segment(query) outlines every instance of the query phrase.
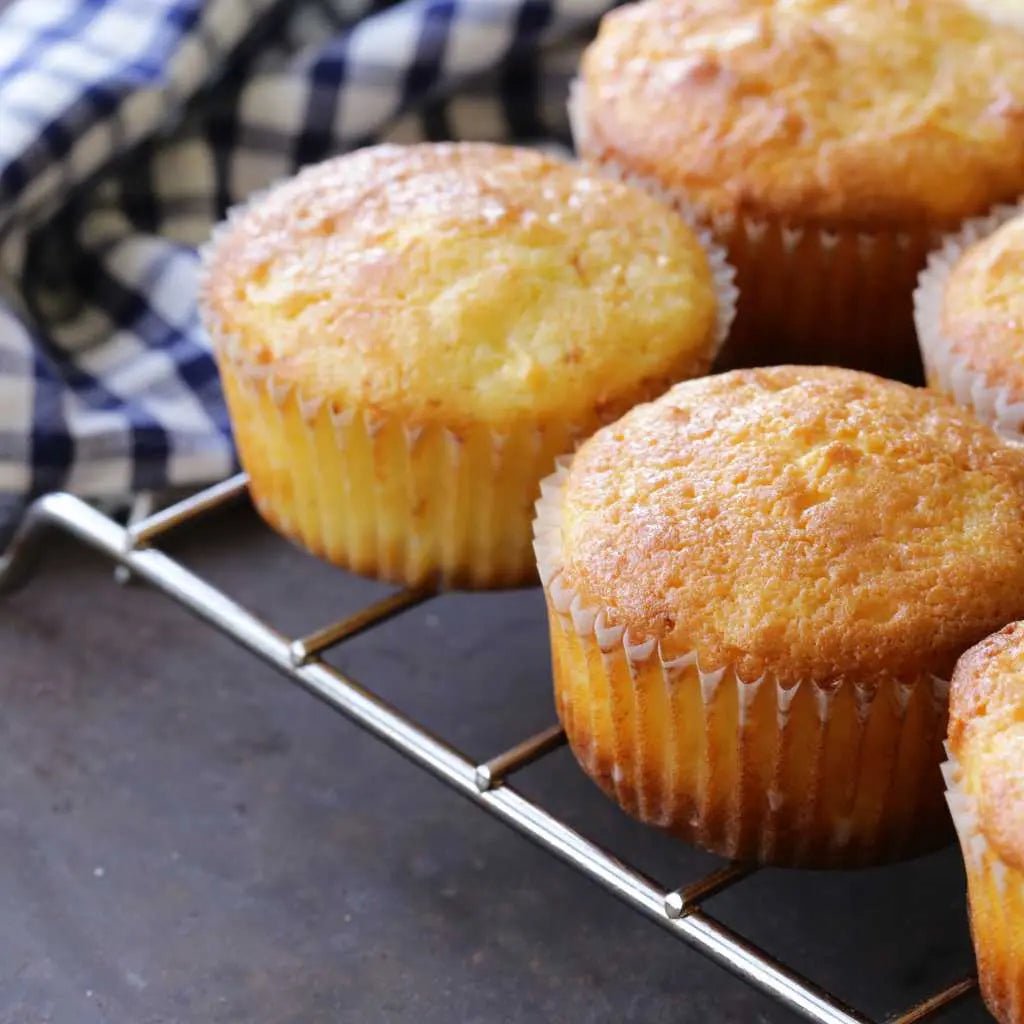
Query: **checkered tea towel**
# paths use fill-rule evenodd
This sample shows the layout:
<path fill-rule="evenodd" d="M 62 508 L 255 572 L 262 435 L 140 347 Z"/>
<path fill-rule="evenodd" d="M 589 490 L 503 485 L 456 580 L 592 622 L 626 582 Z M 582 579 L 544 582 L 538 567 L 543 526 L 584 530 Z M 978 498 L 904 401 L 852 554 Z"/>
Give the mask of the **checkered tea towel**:
<path fill-rule="evenodd" d="M 215 368 L 195 312 L 196 249 L 228 207 L 305 163 L 376 141 L 464 138 L 510 141 L 566 140 L 565 95 L 581 49 L 609 0 L 16 0 L 0 0 L 0 492 L 8 521 L 27 497 L 62 487 L 94 498 L 204 482 L 226 475 L 235 466 L 229 428 Z"/>

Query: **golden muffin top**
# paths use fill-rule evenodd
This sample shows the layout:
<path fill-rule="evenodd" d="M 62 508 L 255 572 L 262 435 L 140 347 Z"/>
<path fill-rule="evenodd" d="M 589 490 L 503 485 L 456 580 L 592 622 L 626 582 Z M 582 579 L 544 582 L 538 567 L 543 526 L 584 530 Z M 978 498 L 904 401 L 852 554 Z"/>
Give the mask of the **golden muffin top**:
<path fill-rule="evenodd" d="M 995 23 L 953 0 L 646 0 L 607 14 L 598 36 L 584 56 L 580 87 L 584 155 L 617 159 L 631 169 L 683 190 L 700 211 L 719 215 L 753 214 L 837 226 L 881 227 L 919 222 L 950 223 L 1024 191 L 1024 33 Z"/>
<path fill-rule="evenodd" d="M 568 419 L 611 408 L 644 381 L 672 381 L 706 370 L 714 353 L 717 303 L 712 269 L 698 239 L 679 217 L 643 193 L 537 152 L 482 143 L 372 147 L 310 167 L 250 204 L 217 235 L 208 260 L 201 305 L 214 338 L 230 337 L 246 358 L 273 364 L 275 372 L 311 396 L 399 413 L 412 422 L 514 421 L 519 417 Z"/>
<path fill-rule="evenodd" d="M 950 750 L 960 763 L 965 787 L 978 811 L 978 826 L 1003 860 L 1020 870 L 1024 870 L 1024 692 L 1024 623 L 1016 622 L 984 640 L 965 654 L 957 664 L 951 686 L 949 736 Z"/>
<path fill-rule="evenodd" d="M 916 678 L 931 672 L 947 677 L 965 648 L 1024 611 L 1024 455 L 942 395 L 846 369 L 786 366 L 733 372 L 678 385 L 655 401 L 636 408 L 583 443 L 571 464 L 560 499 L 562 580 L 589 607 L 607 608 L 612 624 L 627 626 L 634 643 L 656 636 L 666 658 L 695 650 L 707 670 L 732 663 L 745 679 L 768 673 L 781 682 Z"/>
<path fill-rule="evenodd" d="M 941 316 L 942 333 L 956 353 L 961 356 L 970 368 L 1024 398 L 1024 216 L 1017 216 L 966 250 L 950 271 L 942 303 Z"/>

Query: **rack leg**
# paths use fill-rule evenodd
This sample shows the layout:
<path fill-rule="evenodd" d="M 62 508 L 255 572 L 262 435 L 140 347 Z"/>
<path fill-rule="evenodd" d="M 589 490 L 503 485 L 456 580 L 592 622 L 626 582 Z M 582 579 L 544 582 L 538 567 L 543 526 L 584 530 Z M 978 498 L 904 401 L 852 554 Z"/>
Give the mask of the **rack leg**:
<path fill-rule="evenodd" d="M 30 506 L 9 545 L 0 559 L 0 595 L 7 594 L 23 587 L 31 576 L 37 564 L 41 548 L 41 541 L 50 519 L 49 508 L 52 503 L 50 499 L 60 495 L 49 495 L 39 499 Z"/>
<path fill-rule="evenodd" d="M 156 495 L 149 490 L 136 495 L 131 506 L 127 520 L 127 525 L 129 532 L 138 524 L 152 515 L 156 504 Z M 130 583 L 134 577 L 127 565 L 121 564 L 114 567 L 114 581 L 122 586 Z"/>

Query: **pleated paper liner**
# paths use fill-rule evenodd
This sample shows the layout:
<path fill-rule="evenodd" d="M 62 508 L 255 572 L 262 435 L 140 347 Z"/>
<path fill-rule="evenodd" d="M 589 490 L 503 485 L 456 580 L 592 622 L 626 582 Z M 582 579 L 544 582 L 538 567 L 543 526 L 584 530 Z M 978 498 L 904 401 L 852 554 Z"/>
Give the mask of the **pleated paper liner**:
<path fill-rule="evenodd" d="M 942 230 L 926 226 L 887 231 L 861 231 L 850 228 L 828 229 L 748 216 L 710 216 L 683 192 L 629 168 L 608 153 L 589 126 L 579 83 L 575 83 L 570 98 L 570 121 L 578 154 L 610 176 L 645 189 L 682 214 L 691 223 L 709 228 L 736 269 L 740 298 L 736 322 L 717 364 L 718 369 L 789 363 L 844 366 L 912 382 L 921 380 L 921 366 L 914 335 L 912 294 L 918 275 Z"/>
<path fill-rule="evenodd" d="M 633 637 L 615 622 L 609 609 L 588 606 L 564 583 L 560 503 L 569 461 L 563 458 L 557 471 L 543 483 L 534 531 L 538 565 L 548 604 L 557 710 L 575 756 L 586 772 L 631 815 L 726 857 L 791 866 L 853 866 L 905 858 L 943 844 L 950 835 L 939 770 L 946 724 L 948 683 L 925 674 L 902 685 L 847 681 L 828 689 L 796 680 L 742 679 L 732 666 L 702 667 L 694 651 L 668 656 L 652 638 Z"/>
<path fill-rule="evenodd" d="M 929 385 L 953 397 L 961 404 L 973 409 L 978 416 L 1011 440 L 1024 441 L 1024 395 L 1014 393 L 1002 383 L 970 367 L 967 360 L 955 351 L 954 343 L 943 333 L 942 312 L 945 289 L 952 270 L 967 248 L 991 234 L 1005 222 L 1024 212 L 1024 205 L 999 205 L 985 216 L 968 220 L 958 231 L 945 237 L 940 245 L 929 257 L 914 294 L 914 313 L 918 342 Z"/>
<path fill-rule="evenodd" d="M 326 402 L 307 406 L 294 388 L 282 388 L 250 375 L 251 368 L 222 355 L 221 369 L 240 458 L 251 479 L 250 489 L 259 511 L 277 530 L 328 561 L 360 573 L 412 585 L 435 582 L 450 586 L 483 587 L 514 586 L 534 578 L 529 542 L 530 505 L 539 479 L 561 451 L 571 448 L 575 439 L 565 424 L 498 434 L 481 425 L 457 433 L 436 425 L 414 432 L 398 419 L 336 409 Z"/>
<path fill-rule="evenodd" d="M 962 850 L 967 878 L 971 929 L 978 966 L 979 983 L 986 1006 L 1001 1024 L 1020 1024 L 1024 1019 L 1024 873 L 1005 863 L 980 830 L 975 800 L 967 788 L 960 762 L 951 754 L 943 769 L 947 784 L 947 799 Z"/>
<path fill-rule="evenodd" d="M 550 472 L 558 455 L 572 450 L 580 440 L 633 404 L 653 398 L 677 379 L 675 375 L 625 388 L 603 412 L 580 422 L 567 420 L 524 421 L 499 430 L 482 423 L 450 427 L 442 422 L 414 423 L 384 411 L 345 406 L 304 395 L 268 363 L 259 361 L 219 323 L 214 311 L 203 308 L 203 322 L 214 344 L 241 463 L 250 476 L 250 492 L 259 511 L 274 528 L 319 556 L 356 572 L 410 585 L 433 584 L 449 587 L 488 588 L 522 585 L 537 580 L 531 545 L 533 508 L 541 479 Z M 702 239 L 716 289 L 717 309 L 710 355 L 678 369 L 681 376 L 705 371 L 729 333 L 738 301 L 733 272 L 722 251 L 705 232 Z M 204 271 L 209 264 L 220 228 L 204 252 Z M 229 213 L 229 224 L 244 206 Z"/>

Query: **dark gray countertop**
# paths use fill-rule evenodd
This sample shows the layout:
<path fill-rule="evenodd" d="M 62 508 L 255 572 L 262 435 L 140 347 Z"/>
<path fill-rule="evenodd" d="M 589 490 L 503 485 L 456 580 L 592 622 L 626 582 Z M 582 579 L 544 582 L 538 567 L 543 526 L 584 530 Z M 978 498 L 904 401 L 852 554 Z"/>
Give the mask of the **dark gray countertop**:
<path fill-rule="evenodd" d="M 5 1024 L 247 1024 L 536 1022 L 787 1022 L 795 1019 L 496 822 L 144 586 L 116 587 L 108 562 L 55 535 L 37 577 L 0 606 L 0 700 L 0 1023 Z M 710 911 L 864 1010 L 881 1016 L 968 972 L 970 959 L 958 854 L 952 849 L 909 864 L 857 873 L 763 872 L 707 904 Z M 538 592 L 445 596 L 349 643 L 331 658 L 473 756 L 484 759 L 553 720 L 542 604 Z M 305 632 L 357 607 L 380 590 L 300 555 L 238 510 L 196 529 L 172 550 L 285 631 Z M 517 785 L 666 884 L 682 884 L 715 861 L 627 820 L 595 790 L 564 750 L 518 777 Z M 971 1000 L 938 1018 L 949 1023 L 987 1020 Z"/>

